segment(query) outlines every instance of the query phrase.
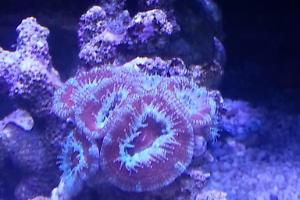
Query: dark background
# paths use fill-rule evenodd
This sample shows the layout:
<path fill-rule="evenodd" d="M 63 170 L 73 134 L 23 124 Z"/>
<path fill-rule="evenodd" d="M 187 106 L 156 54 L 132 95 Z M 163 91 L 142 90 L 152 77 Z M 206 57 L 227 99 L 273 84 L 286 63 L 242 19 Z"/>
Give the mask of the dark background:
<path fill-rule="evenodd" d="M 228 58 L 227 66 L 226 67 L 223 88 L 234 88 L 242 93 L 247 92 L 251 95 L 255 94 L 262 98 L 271 95 L 291 95 L 294 100 L 300 102 L 298 97 L 300 86 L 300 79 L 299 75 L 300 69 L 300 53 L 299 49 L 300 45 L 300 28 L 299 24 L 300 16 L 300 5 L 296 3 L 298 1 L 255 1 L 251 0 L 235 1 L 222 1 L 218 1 L 223 14 L 223 23 L 226 36 L 224 40 Z M 229 95 L 238 95 L 235 91 Z"/>
<path fill-rule="evenodd" d="M 300 82 L 299 74 L 300 60 L 299 48 L 300 44 L 299 40 L 300 32 L 300 6 L 294 1 L 256 1 L 252 0 L 232 1 L 217 0 L 217 2 L 220 7 L 223 14 L 223 24 L 225 36 L 224 43 L 227 53 L 227 64 L 225 67 L 225 74 L 221 89 L 224 95 L 234 98 L 240 98 L 249 100 L 262 99 L 267 99 L 273 96 L 278 96 L 285 101 L 285 97 L 297 104 L 300 100 L 299 96 Z M 15 29 L 22 19 L 29 16 L 35 16 L 42 25 L 47 26 L 50 30 L 50 35 L 49 42 L 54 63 L 66 77 L 77 61 L 77 37 L 76 32 L 78 19 L 87 9 L 93 5 L 97 4 L 96 0 L 13 0 L 0 0 L 0 46 L 6 49 L 12 49 L 11 46 L 15 41 L 16 36 Z"/>

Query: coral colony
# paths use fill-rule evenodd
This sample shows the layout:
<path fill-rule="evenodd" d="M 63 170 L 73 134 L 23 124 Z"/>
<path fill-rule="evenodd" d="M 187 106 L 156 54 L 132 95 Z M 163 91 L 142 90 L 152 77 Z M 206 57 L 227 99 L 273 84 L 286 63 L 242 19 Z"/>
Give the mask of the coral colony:
<path fill-rule="evenodd" d="M 105 68 L 95 68 L 68 80 L 54 95 L 53 111 L 60 116 L 74 119 L 77 127 L 70 135 L 65 143 L 61 157 L 61 168 L 64 172 L 62 177 L 63 185 L 62 192 L 76 188 L 80 183 L 96 173 L 101 173 L 107 177 L 107 181 L 124 190 L 139 192 L 154 190 L 170 184 L 188 168 L 193 156 L 195 135 L 207 136 L 211 131 L 207 131 L 215 122 L 217 105 L 211 93 L 204 88 L 183 77 L 174 77 L 148 76 L 133 69 L 124 69 L 120 67 L 109 67 Z"/>
<path fill-rule="evenodd" d="M 226 199 L 226 194 L 218 191 L 206 191 L 201 193 L 204 183 L 209 176 L 198 167 L 202 156 L 210 159 L 209 153 L 206 153 L 206 143 L 218 135 L 217 129 L 222 98 L 216 88 L 222 76 L 225 53 L 220 38 L 220 17 L 216 6 L 212 0 L 196 1 L 197 11 L 187 7 L 179 10 L 173 8 L 173 1 L 153 1 L 139 0 L 137 4 L 138 13 L 129 13 L 124 0 L 100 1 L 99 6 L 93 6 L 80 18 L 78 34 L 79 38 L 79 61 L 77 74 L 63 83 L 52 64 L 47 41 L 49 30 L 38 24 L 36 19 L 32 17 L 24 19 L 17 29 L 18 35 L 15 51 L 7 51 L 0 48 L 0 95 L 12 102 L 11 109 L 12 114 L 0 121 L 0 178 L 0 199 L 8 191 L 14 195 L 11 199 L 24 200 L 31 199 L 40 195 L 47 196 L 54 200 L 67 200 L 82 194 L 85 200 L 84 190 L 87 186 L 104 195 L 111 190 L 106 199 L 126 199 L 115 196 L 123 192 L 132 194 L 127 199 L 133 199 L 135 195 L 146 193 L 145 197 L 140 196 L 136 199 L 150 198 L 173 199 L 178 197 L 194 199 L 201 194 L 201 198 L 215 196 L 219 199 Z M 12 160 L 9 164 L 20 171 L 20 177 L 14 179 L 1 172 L 8 168 L 6 159 Z M 162 190 L 170 187 L 170 192 Z M 199 27 L 199 31 L 195 31 L 194 27 Z M 2 183 L 3 179 L 10 184 Z M 103 189 L 104 185 L 111 189 Z"/>

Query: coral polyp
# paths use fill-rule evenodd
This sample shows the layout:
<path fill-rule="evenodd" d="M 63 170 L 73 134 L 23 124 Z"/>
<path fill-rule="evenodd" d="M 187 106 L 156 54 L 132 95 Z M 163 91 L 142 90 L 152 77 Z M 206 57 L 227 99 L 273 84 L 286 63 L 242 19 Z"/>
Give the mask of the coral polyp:
<path fill-rule="evenodd" d="M 81 104 L 82 97 L 89 95 L 93 89 L 97 88 L 105 80 L 113 76 L 113 70 L 109 70 L 106 68 L 96 68 L 88 72 L 83 72 L 79 74 L 76 78 L 71 78 L 66 81 L 64 85 L 55 91 L 54 96 L 54 102 L 52 107 L 52 111 L 57 115 L 63 118 L 72 116 L 73 115 L 78 104 Z"/>
<path fill-rule="evenodd" d="M 72 78 L 71 78 L 61 87 L 57 90 L 55 91 L 54 96 L 54 102 L 52 107 L 52 111 L 57 115 L 63 118 L 65 117 L 69 117 L 74 111 L 75 102 L 72 98 L 76 90 L 78 84 L 76 79 Z"/>
<path fill-rule="evenodd" d="M 98 169 L 99 151 L 97 145 L 92 142 L 87 140 L 85 136 L 73 130 L 66 139 L 66 141 L 64 144 L 61 155 L 58 157 L 59 159 L 60 168 L 63 173 L 62 175 L 62 179 L 67 190 L 71 190 L 71 188 L 76 188 L 81 185 L 82 181 L 86 181 L 91 175 L 95 174 Z"/>
<path fill-rule="evenodd" d="M 180 106 L 178 101 L 166 92 L 158 91 L 152 91 L 152 94 L 145 94 L 135 98 L 130 105 L 131 107 L 119 114 L 119 118 L 110 123 L 110 128 L 104 139 L 100 155 L 101 159 L 101 166 L 104 173 L 110 182 L 124 190 L 137 192 L 153 190 L 169 184 L 183 172 L 190 163 L 193 154 L 194 138 L 192 127 L 185 115 L 179 108 Z"/>
<path fill-rule="evenodd" d="M 199 87 L 192 81 L 184 77 L 173 77 L 166 81 L 165 86 L 166 89 L 171 91 L 176 97 L 183 105 L 189 115 L 195 131 L 204 126 L 210 125 L 215 122 L 213 118 L 216 116 L 217 109 L 217 105 L 215 101 L 209 91 L 204 87 Z"/>
<path fill-rule="evenodd" d="M 134 84 L 129 84 L 124 81 L 120 79 L 114 78 L 116 79 L 104 80 L 97 88 L 93 90 L 91 94 L 86 94 L 82 99 L 80 108 L 77 108 L 75 112 L 75 119 L 77 126 L 85 132 L 89 138 L 103 138 L 105 133 L 104 129 L 105 129 L 107 123 L 112 117 L 114 113 L 119 111 L 121 106 L 128 99 L 129 95 L 133 95 L 136 89 Z"/>

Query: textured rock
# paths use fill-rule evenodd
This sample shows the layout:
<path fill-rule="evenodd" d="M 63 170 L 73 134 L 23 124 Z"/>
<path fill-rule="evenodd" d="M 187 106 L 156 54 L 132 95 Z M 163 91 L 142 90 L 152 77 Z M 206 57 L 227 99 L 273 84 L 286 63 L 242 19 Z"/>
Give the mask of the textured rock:
<path fill-rule="evenodd" d="M 222 78 L 223 72 L 223 66 L 226 60 L 225 51 L 220 38 L 221 36 L 220 26 L 222 20 L 218 8 L 214 2 L 205 0 L 198 3 L 194 2 L 184 5 L 178 9 L 174 9 L 174 1 L 139 1 L 137 7 L 140 11 L 136 13 L 130 13 L 131 4 L 117 1 L 110 1 L 109 3 L 101 1 L 99 6 L 95 6 L 88 10 L 80 19 L 80 27 L 78 33 L 81 49 L 79 54 L 83 67 L 87 68 L 98 67 L 106 65 L 121 65 L 137 57 L 148 57 L 148 59 L 157 58 L 164 60 L 172 60 L 177 59 L 181 60 L 178 67 L 175 61 L 172 68 L 180 68 L 183 64 L 188 77 L 195 79 L 198 84 L 210 87 L 216 87 Z"/>
<path fill-rule="evenodd" d="M 1 88 L 3 88 L 2 93 L 9 94 L 10 98 L 12 99 L 20 106 L 31 112 L 35 116 L 43 116 L 49 114 L 51 106 L 51 99 L 55 88 L 61 84 L 58 74 L 54 69 L 51 62 L 51 58 L 49 54 L 49 48 L 46 40 L 49 34 L 49 30 L 46 28 L 41 26 L 37 23 L 36 19 L 31 17 L 23 20 L 21 24 L 17 28 L 18 35 L 16 47 L 16 51 L 11 52 L 0 49 L 0 80 Z"/>

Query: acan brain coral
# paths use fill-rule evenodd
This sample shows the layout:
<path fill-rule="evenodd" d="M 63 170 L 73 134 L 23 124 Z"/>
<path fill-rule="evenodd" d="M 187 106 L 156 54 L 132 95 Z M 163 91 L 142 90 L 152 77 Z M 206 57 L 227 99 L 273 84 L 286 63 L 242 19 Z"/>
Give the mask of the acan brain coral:
<path fill-rule="evenodd" d="M 99 152 L 98 148 L 96 144 L 92 142 L 87 140 L 84 135 L 83 135 L 77 131 L 72 131 L 66 139 L 61 154 L 58 158 L 59 158 L 60 168 L 63 173 L 62 178 L 65 184 L 65 187 L 69 190 L 73 190 L 76 186 L 76 188 L 80 187 L 81 183 L 86 180 L 91 176 L 95 174 L 98 169 L 99 165 Z"/>
<path fill-rule="evenodd" d="M 93 157 L 99 165 L 98 171 L 106 176 L 108 181 L 122 190 L 140 192 L 158 189 L 171 183 L 184 172 L 191 162 L 193 155 L 195 134 L 204 136 L 213 124 L 213 119 L 216 114 L 216 103 L 209 93 L 205 88 L 199 87 L 190 80 L 183 77 L 173 77 L 149 76 L 133 70 L 119 67 L 113 68 L 96 68 L 70 79 L 54 94 L 53 112 L 63 118 L 70 117 L 74 120 L 78 130 L 82 132 L 87 141 L 98 145 L 99 156 Z M 82 152 L 83 160 L 87 160 L 92 157 Z M 89 170 L 85 169 L 83 172 L 85 177 Z M 71 156 L 67 152 L 61 156 Z M 73 160 L 70 158 L 60 158 L 64 160 Z"/>
<path fill-rule="evenodd" d="M 191 125 L 186 117 L 185 113 L 181 110 L 177 100 L 170 95 L 163 93 L 154 92 L 151 94 L 145 94 L 137 97 L 131 102 L 131 106 L 120 113 L 114 121 L 110 121 L 110 128 L 104 139 L 101 151 L 101 163 L 102 169 L 112 183 L 124 190 L 135 191 L 140 191 L 153 190 L 169 184 L 179 175 L 183 172 L 190 163 L 192 158 L 194 141 L 193 138 L 193 131 Z"/>

